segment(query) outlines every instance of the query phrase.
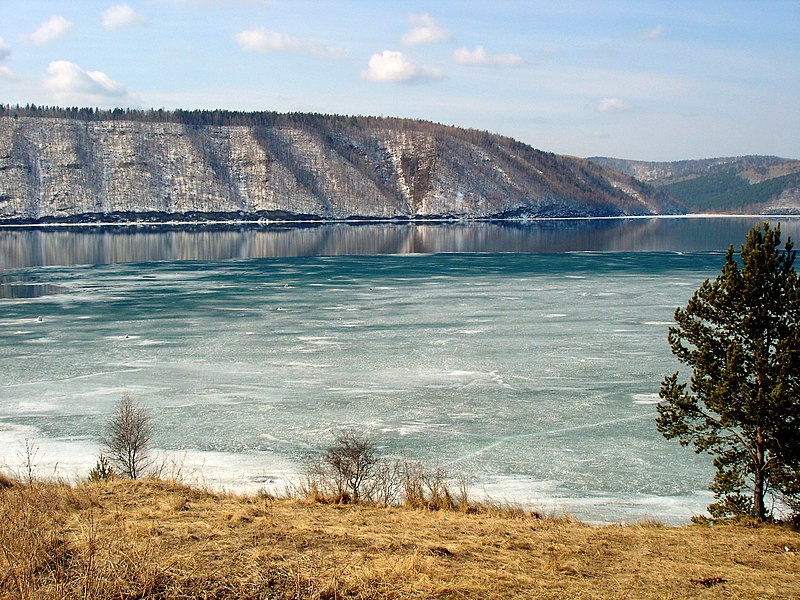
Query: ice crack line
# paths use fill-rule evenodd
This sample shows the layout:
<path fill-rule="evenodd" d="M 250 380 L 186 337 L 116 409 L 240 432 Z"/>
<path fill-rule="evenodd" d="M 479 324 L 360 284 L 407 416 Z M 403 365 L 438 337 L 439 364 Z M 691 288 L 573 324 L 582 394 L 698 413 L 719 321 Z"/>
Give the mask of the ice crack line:
<path fill-rule="evenodd" d="M 86 379 L 99 376 L 123 373 L 129 373 L 141 371 L 140 367 L 139 368 L 127 369 L 92 373 L 59 379 L 26 382 L 2 386 L 2 388 L 9 388 L 29 386 L 44 384 L 57 383 L 77 380 L 82 379 Z"/>
<path fill-rule="evenodd" d="M 619 418 L 601 422 L 562 428 L 546 431 L 537 432 L 526 434 L 521 434 L 504 437 L 482 448 L 464 455 L 449 462 L 448 465 L 453 465 L 482 454 L 509 441 L 530 438 L 544 437 L 557 434 L 597 428 L 620 423 L 644 419 L 653 419 L 653 414 L 643 414 L 630 417 Z"/>

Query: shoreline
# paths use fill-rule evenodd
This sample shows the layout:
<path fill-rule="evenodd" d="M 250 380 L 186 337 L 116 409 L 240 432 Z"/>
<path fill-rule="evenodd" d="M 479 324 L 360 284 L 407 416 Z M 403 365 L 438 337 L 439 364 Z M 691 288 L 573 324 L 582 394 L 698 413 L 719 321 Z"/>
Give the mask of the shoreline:
<path fill-rule="evenodd" d="M 686 214 L 583 216 L 568 216 L 492 217 L 439 217 L 405 218 L 401 217 L 379 218 L 353 218 L 241 219 L 147 220 L 128 220 L 112 221 L 108 220 L 75 222 L 62 221 L 46 222 L 23 222 L 8 223 L 0 220 L 0 229 L 38 229 L 42 228 L 75 229 L 116 227 L 125 228 L 145 228 L 164 227 L 178 229 L 183 227 L 222 226 L 235 226 L 260 228 L 279 227 L 297 227 L 336 225 L 393 225 L 397 226 L 432 225 L 468 225 L 485 223 L 502 224 L 525 224 L 543 222 L 584 221 L 661 220 L 758 218 L 768 220 L 783 219 L 800 220 L 800 214 L 769 214 L 692 213 Z"/>
<path fill-rule="evenodd" d="M 584 495 L 575 495 L 554 480 L 541 480 L 511 475 L 485 477 L 474 477 L 467 487 L 469 498 L 479 503 L 536 512 L 553 516 L 574 518 L 591 525 L 630 525 L 638 522 L 655 519 L 670 527 L 688 526 L 693 517 L 706 515 L 706 506 L 714 500 L 708 489 L 696 489 L 687 494 L 663 495 L 640 493 L 627 495 L 598 492 Z M 299 488 L 305 476 L 302 465 L 273 453 L 252 452 L 239 454 L 185 448 L 174 450 L 157 447 L 152 450 L 164 478 L 177 481 L 186 486 L 242 498 L 262 494 L 281 496 L 288 490 Z M 32 444 L 36 461 L 30 473 L 36 482 L 78 485 L 85 481 L 102 449 L 92 440 L 69 440 L 37 437 L 34 430 L 18 431 L 7 430 L 13 441 L 0 446 L 0 473 L 25 480 L 24 450 L 26 442 Z M 466 473 L 454 469 L 448 472 L 448 481 L 454 488 Z M 14 453 L 20 462 L 12 463 Z"/>

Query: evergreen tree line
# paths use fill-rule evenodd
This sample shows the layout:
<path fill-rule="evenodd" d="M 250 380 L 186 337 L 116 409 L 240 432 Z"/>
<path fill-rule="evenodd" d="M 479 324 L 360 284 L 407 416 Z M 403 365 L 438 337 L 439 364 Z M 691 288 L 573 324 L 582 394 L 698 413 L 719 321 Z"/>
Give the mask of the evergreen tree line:
<path fill-rule="evenodd" d="M 437 136 L 453 137 L 486 149 L 513 155 L 518 159 L 542 163 L 558 172 L 570 172 L 572 165 L 563 164 L 565 157 L 539 150 L 527 144 L 508 137 L 483 130 L 446 125 L 427 120 L 393 117 L 294 112 L 282 113 L 275 111 L 241 111 L 220 109 L 208 110 L 201 109 L 183 110 L 116 108 L 40 106 L 34 104 L 16 105 L 0 103 L 0 117 L 34 117 L 78 120 L 87 122 L 122 121 L 149 123 L 172 123 L 197 127 L 215 126 L 284 127 L 300 128 L 335 137 L 348 133 L 367 132 L 373 129 L 388 129 Z"/>
<path fill-rule="evenodd" d="M 504 139 L 507 143 L 512 140 L 481 130 L 460 128 L 453 125 L 449 126 L 424 120 L 377 116 L 351 116 L 335 114 L 294 112 L 282 113 L 275 111 L 244 111 L 217 109 L 174 110 L 121 108 L 105 109 L 94 107 L 77 107 L 41 106 L 29 103 L 24 105 L 0 104 L 0 117 L 33 117 L 81 120 L 88 122 L 113 121 L 128 121 L 148 123 L 175 123 L 190 126 L 234 126 L 267 127 L 286 126 L 328 130 L 334 127 L 339 130 L 358 129 L 365 130 L 382 127 L 426 133 L 447 132 L 483 145 L 490 140 Z M 519 146 L 526 145 L 515 142 Z"/>

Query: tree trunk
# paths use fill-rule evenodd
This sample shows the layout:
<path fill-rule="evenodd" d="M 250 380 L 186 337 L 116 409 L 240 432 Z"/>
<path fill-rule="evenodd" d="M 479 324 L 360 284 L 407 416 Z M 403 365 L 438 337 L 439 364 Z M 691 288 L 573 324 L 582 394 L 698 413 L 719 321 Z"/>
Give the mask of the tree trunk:
<path fill-rule="evenodd" d="M 757 520 L 762 521 L 766 519 L 764 470 L 765 464 L 765 448 L 763 432 L 759 426 L 756 432 L 756 463 L 754 471 L 753 502 L 753 515 Z"/>

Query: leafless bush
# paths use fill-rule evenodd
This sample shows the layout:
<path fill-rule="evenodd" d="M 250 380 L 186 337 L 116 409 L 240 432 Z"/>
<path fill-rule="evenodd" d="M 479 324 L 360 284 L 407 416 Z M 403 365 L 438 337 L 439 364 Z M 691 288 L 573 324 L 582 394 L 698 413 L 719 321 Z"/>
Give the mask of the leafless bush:
<path fill-rule="evenodd" d="M 330 487 L 340 500 L 346 502 L 351 501 L 355 503 L 364 500 L 370 486 L 368 484 L 373 478 L 377 460 L 375 443 L 368 437 L 353 430 L 343 430 L 336 434 L 333 444 L 323 452 L 318 462 L 312 465 L 310 472 L 313 486 L 326 492 Z"/>
<path fill-rule="evenodd" d="M 420 462 L 405 462 L 403 466 L 402 479 L 403 505 L 413 508 L 420 508 L 454 510 L 462 505 L 466 507 L 467 502 L 466 491 L 466 484 L 462 483 L 459 498 L 451 492 L 451 486 L 450 477 L 446 470 L 438 468 L 432 471 L 426 469 Z"/>
<path fill-rule="evenodd" d="M 160 480 L 179 484 L 183 482 L 185 478 L 184 473 L 186 454 L 178 455 L 166 452 L 162 452 L 151 458 L 151 467 L 149 470 L 148 475 Z"/>
<path fill-rule="evenodd" d="M 150 445 L 153 433 L 152 420 L 143 407 L 139 406 L 129 394 L 124 394 L 119 401 L 116 411 L 109 422 L 103 440 L 105 455 L 117 472 L 132 479 L 136 479 L 143 476 L 152 462 L 150 454 Z"/>
<path fill-rule="evenodd" d="M 377 449 L 373 440 L 367 436 L 352 430 L 342 430 L 335 435 L 333 444 L 308 463 L 298 485 L 292 491 L 312 501 L 349 503 L 368 502 L 388 505 L 397 503 L 402 477 L 402 462 L 396 459 L 377 457 Z"/>
<path fill-rule="evenodd" d="M 337 434 L 332 445 L 306 465 L 302 478 L 295 488 L 286 492 L 292 495 L 298 495 L 317 502 L 368 502 L 385 506 L 402 505 L 412 508 L 425 508 L 435 510 L 458 510 L 466 512 L 470 509 L 466 480 L 458 480 L 458 490 L 453 492 L 453 481 L 449 473 L 441 468 L 430 470 L 418 462 L 395 458 L 377 456 L 377 447 L 369 437 L 346 429 Z"/>
<path fill-rule="evenodd" d="M 397 459 L 383 458 L 376 463 L 373 477 L 369 484 L 369 499 L 374 502 L 383 506 L 387 506 L 397 504 L 402 483 L 403 462 Z"/>
<path fill-rule="evenodd" d="M 36 467 L 38 466 L 37 459 L 39 452 L 39 448 L 33 440 L 25 439 L 24 451 L 17 453 L 21 460 L 20 466 L 23 472 L 20 475 L 20 479 L 25 479 L 28 484 L 34 483 Z"/>

